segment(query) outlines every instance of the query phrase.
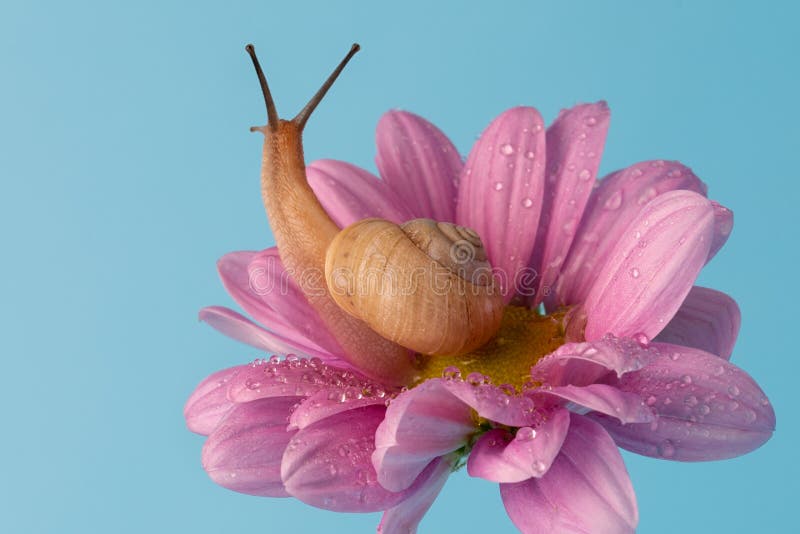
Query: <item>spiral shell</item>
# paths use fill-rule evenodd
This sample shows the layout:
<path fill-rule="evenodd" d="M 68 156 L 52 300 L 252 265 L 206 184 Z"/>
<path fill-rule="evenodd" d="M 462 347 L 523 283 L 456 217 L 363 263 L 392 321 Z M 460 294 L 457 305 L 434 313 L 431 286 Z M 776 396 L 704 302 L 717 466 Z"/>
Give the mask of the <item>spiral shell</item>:
<path fill-rule="evenodd" d="M 486 254 L 479 237 L 474 231 L 451 223 L 438 222 L 428 219 L 416 219 L 399 226 L 389 221 L 378 219 L 365 219 L 345 228 L 333 240 L 327 250 L 325 268 L 326 280 L 333 299 L 346 312 L 364 321 L 381 336 L 419 353 L 445 355 L 466 353 L 481 346 L 489 340 L 499 328 L 503 307 L 503 299 L 494 281 Z"/>

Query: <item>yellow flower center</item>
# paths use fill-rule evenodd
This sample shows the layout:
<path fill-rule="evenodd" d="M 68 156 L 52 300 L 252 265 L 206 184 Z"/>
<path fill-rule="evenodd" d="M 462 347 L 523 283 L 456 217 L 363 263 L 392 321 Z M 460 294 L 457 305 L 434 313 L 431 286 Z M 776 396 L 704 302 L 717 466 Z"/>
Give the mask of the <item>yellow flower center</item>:
<path fill-rule="evenodd" d="M 511 385 L 517 391 L 533 386 L 530 375 L 531 368 L 540 359 L 565 343 L 564 318 L 566 311 L 562 310 L 543 316 L 527 308 L 515 306 L 507 306 L 504 310 L 501 326 L 495 337 L 479 349 L 466 354 L 455 356 L 418 356 L 417 365 L 419 372 L 414 385 L 430 378 L 455 378 L 459 377 L 470 380 L 469 374 L 478 373 L 485 376 L 495 385 Z"/>

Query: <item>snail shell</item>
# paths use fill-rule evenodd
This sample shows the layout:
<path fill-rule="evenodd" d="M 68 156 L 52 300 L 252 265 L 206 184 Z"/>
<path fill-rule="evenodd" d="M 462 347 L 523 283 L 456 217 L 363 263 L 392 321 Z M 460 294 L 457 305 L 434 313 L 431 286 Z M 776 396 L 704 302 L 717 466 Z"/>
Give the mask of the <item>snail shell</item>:
<path fill-rule="evenodd" d="M 479 236 L 472 230 L 450 223 L 437 222 L 429 219 L 416 219 L 400 225 L 381 219 L 365 219 L 345 228 L 333 240 L 327 250 L 325 266 L 326 280 L 333 299 L 344 311 L 364 321 L 380 335 L 398 344 L 424 354 L 448 355 L 465 353 L 478 348 L 488 341 L 499 328 L 502 315 L 503 299 L 496 285 Z"/>

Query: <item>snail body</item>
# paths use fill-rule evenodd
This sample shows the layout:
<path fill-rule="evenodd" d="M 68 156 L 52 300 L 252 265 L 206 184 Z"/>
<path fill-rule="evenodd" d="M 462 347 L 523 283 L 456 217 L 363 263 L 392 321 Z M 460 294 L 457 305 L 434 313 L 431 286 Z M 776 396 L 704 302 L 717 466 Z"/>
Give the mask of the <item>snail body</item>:
<path fill-rule="evenodd" d="M 253 47 L 249 44 L 247 48 L 259 78 L 267 109 L 268 124 L 250 129 L 264 134 L 261 180 L 262 197 L 282 262 L 341 347 L 345 358 L 371 377 L 391 385 L 408 385 L 414 378 L 413 351 L 428 354 L 454 354 L 467 352 L 485 343 L 499 328 L 503 302 L 494 285 L 480 240 L 473 231 L 451 224 L 419 219 L 400 225 L 377 219 L 366 219 L 341 230 L 327 214 L 307 182 L 302 143 L 302 133 L 307 120 L 346 64 L 359 48 L 355 45 L 301 112 L 292 120 L 280 119 Z M 369 284 L 378 279 L 396 285 L 369 289 Z M 456 243 L 467 244 L 467 261 L 463 261 Z"/>

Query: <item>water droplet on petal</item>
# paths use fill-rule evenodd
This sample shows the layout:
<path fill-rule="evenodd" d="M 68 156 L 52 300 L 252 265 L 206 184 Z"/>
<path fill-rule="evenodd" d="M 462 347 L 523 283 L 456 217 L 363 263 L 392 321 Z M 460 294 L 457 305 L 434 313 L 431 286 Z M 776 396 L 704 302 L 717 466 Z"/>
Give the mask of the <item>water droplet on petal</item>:
<path fill-rule="evenodd" d="M 658 454 L 665 458 L 670 458 L 674 456 L 675 452 L 675 447 L 673 443 L 669 440 L 665 440 L 658 445 Z"/>
<path fill-rule="evenodd" d="M 648 204 L 647 203 L 658 195 L 657 190 L 651 186 L 646 189 L 640 196 L 636 202 L 640 205 Z"/>
<path fill-rule="evenodd" d="M 605 201 L 604 205 L 604 209 L 611 211 L 618 209 L 622 203 L 622 191 L 616 191 Z"/>
<path fill-rule="evenodd" d="M 740 392 L 739 388 L 735 385 L 731 385 L 728 389 L 728 393 L 732 396 L 737 396 L 741 393 Z"/>
<path fill-rule="evenodd" d="M 500 146 L 500 150 L 503 155 L 508 156 L 512 155 L 514 153 L 514 149 L 512 145 L 510 144 L 506 143 Z"/>
<path fill-rule="evenodd" d="M 485 383 L 485 377 L 482 373 L 478 372 L 472 372 L 466 377 L 467 382 L 474 386 L 481 385 Z"/>
<path fill-rule="evenodd" d="M 587 169 L 582 169 L 578 175 L 579 179 L 586 181 L 590 179 L 592 175 L 590 171 Z"/>
<path fill-rule="evenodd" d="M 651 395 L 646 399 L 646 403 L 648 406 L 652 406 L 657 402 L 657 398 L 656 397 Z"/>
<path fill-rule="evenodd" d="M 597 118 L 593 116 L 589 116 L 584 119 L 584 123 L 588 126 L 593 126 L 597 124 Z"/>
<path fill-rule="evenodd" d="M 504 187 L 502 182 L 496 182 L 494 185 L 494 189 L 497 191 L 501 191 L 503 188 Z"/>
<path fill-rule="evenodd" d="M 528 208 L 530 208 L 533 204 L 533 203 L 532 199 L 528 198 L 524 198 L 522 202 L 523 207 Z"/>
<path fill-rule="evenodd" d="M 442 373 L 442 377 L 447 380 L 460 379 L 461 377 L 461 373 L 458 367 L 453 366 L 449 366 L 444 369 Z"/>
<path fill-rule="evenodd" d="M 525 157 L 530 160 L 531 160 L 535 158 L 535 153 L 532 151 L 528 151 L 525 153 Z"/>
<path fill-rule="evenodd" d="M 637 268 L 632 268 L 630 271 L 631 276 L 634 278 L 638 278 L 640 275 L 641 274 L 639 269 Z"/>
<path fill-rule="evenodd" d="M 681 379 L 682 383 L 688 385 L 692 383 L 692 377 L 689 375 L 683 375 Z"/>
<path fill-rule="evenodd" d="M 251 390 L 255 390 L 259 389 L 262 385 L 260 381 L 252 379 L 247 379 L 245 382 L 245 386 L 249 389 Z"/>
<path fill-rule="evenodd" d="M 536 437 L 536 432 L 533 428 L 529 427 L 522 427 L 518 429 L 516 435 L 516 439 L 520 441 L 530 441 Z"/>

